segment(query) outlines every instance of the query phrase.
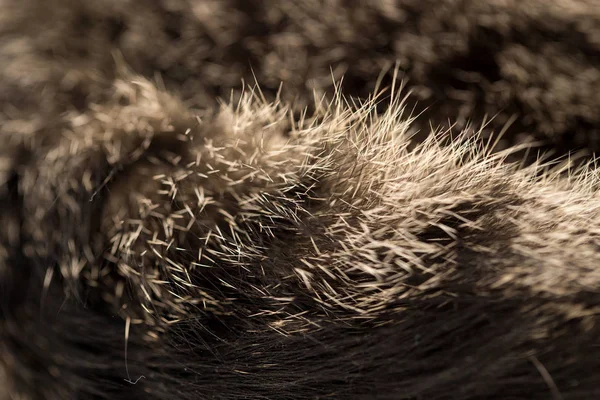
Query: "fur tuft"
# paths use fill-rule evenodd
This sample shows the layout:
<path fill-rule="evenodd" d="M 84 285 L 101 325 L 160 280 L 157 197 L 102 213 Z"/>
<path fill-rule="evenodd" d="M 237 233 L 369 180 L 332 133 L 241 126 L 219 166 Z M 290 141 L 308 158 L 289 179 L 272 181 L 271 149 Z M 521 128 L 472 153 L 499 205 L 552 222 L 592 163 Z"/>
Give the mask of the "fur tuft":
<path fill-rule="evenodd" d="M 378 95 L 362 103 L 350 102 L 339 92 L 314 106 L 315 115 L 296 115 L 283 101 L 267 102 L 257 90 L 246 90 L 238 102 L 198 114 L 146 79 L 125 74 L 116 78 L 103 100 L 82 110 L 63 113 L 54 124 L 34 133 L 20 132 L 4 136 L 11 145 L 3 152 L 0 262 L 2 300 L 0 376 L 7 398 L 286 399 L 326 398 L 355 399 L 529 398 L 588 399 L 600 395 L 597 383 L 600 360 L 598 309 L 600 208 L 596 170 L 590 169 L 564 174 L 564 168 L 538 164 L 525 169 L 502 162 L 508 153 L 494 153 L 466 134 L 447 142 L 435 132 L 415 147 L 410 144 L 412 118 L 404 112 L 404 102 L 395 94 L 384 112 L 378 112 Z"/>

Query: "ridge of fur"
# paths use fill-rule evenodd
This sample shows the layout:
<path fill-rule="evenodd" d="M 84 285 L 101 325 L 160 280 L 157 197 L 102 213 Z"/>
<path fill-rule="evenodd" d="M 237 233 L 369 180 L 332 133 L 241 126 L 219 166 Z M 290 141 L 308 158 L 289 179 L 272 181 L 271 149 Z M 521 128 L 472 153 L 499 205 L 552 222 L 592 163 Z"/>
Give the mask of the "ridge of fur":
<path fill-rule="evenodd" d="M 5 398 L 150 398 L 277 399 L 336 398 L 370 399 L 591 398 L 598 395 L 598 281 L 599 209 L 597 172 L 593 167 L 563 176 L 565 168 L 537 164 L 525 169 L 502 162 L 508 153 L 494 153 L 466 134 L 445 143 L 435 133 L 414 148 L 410 147 L 411 122 L 397 93 L 383 114 L 377 111 L 378 95 L 363 103 L 347 101 L 338 88 L 332 99 L 316 103 L 314 116 L 296 114 L 285 103 L 264 101 L 259 91 L 247 90 L 237 103 L 223 104 L 215 113 L 190 111 L 179 99 L 141 77 L 126 75 L 117 78 L 104 99 L 80 111 L 72 110 L 38 131 L 4 135 L 9 146 L 3 149 L 0 273 L 2 300 L 0 377 L 7 382 Z"/>

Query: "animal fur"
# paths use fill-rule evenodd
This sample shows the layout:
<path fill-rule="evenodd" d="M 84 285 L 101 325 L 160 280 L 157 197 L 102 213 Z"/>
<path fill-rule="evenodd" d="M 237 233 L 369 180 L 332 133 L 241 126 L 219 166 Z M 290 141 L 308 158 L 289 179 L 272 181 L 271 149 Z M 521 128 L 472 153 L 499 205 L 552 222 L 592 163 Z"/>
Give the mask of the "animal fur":
<path fill-rule="evenodd" d="M 1 0 L 0 5 L 0 98 L 15 106 L 5 117 L 33 122 L 71 107 L 82 109 L 101 100 L 103 92 L 116 76 L 112 53 L 119 52 L 134 71 L 153 80 L 158 74 L 168 89 L 192 107 L 213 107 L 218 96 L 229 98 L 232 89 L 239 89 L 241 79 L 259 83 L 265 95 L 273 99 L 283 81 L 288 100 L 303 106 L 313 104 L 313 91 L 330 92 L 333 75 L 336 82 L 344 76 L 344 94 L 366 98 L 376 87 L 381 71 L 397 64 L 414 95 L 410 100 L 424 115 L 414 124 L 427 132 L 430 125 L 451 124 L 459 131 L 470 122 L 495 117 L 489 126 L 493 132 L 508 128 L 501 145 L 519 144 L 531 137 L 559 155 L 584 148 L 588 153 L 600 150 L 600 57 L 600 8 L 597 0 L 325 0 L 261 0 L 257 1 L 235 0 Z"/>
<path fill-rule="evenodd" d="M 356 13 L 338 3 L 209 1 L 104 2 L 3 0 L 0 22 L 0 399 L 449 399 L 588 399 L 600 396 L 599 287 L 600 206 L 597 171 L 593 165 L 573 172 L 566 165 L 538 162 L 526 168 L 504 161 L 517 148 L 495 153 L 494 141 L 435 129 L 416 148 L 411 138 L 420 129 L 451 114 L 454 120 L 497 113 L 502 126 L 518 111 L 517 128 L 529 127 L 534 138 L 551 138 L 555 150 L 579 137 L 593 151 L 598 128 L 596 59 L 598 10 L 589 2 L 525 2 L 408 2 L 354 2 Z M 405 67 L 415 94 L 405 99 L 380 71 L 397 60 Z M 488 64 L 473 63 L 480 49 L 492 50 L 498 40 L 504 45 L 493 58 L 501 73 L 493 85 L 488 80 Z M 250 64 L 263 92 L 249 87 L 217 106 L 215 99 L 236 89 L 242 77 L 251 78 Z M 459 76 L 473 98 L 452 96 Z M 379 79 L 389 90 L 362 101 Z M 344 85 L 329 88 L 332 77 L 347 71 Z M 430 107 L 427 113 L 412 112 L 415 97 Z M 435 40 L 454 32 L 452 46 Z M 462 75 L 463 60 L 478 70 Z M 572 96 L 560 85 L 579 84 Z M 312 88 L 326 93 L 313 102 Z M 509 143 L 521 141 L 509 130 Z M 446 64 L 449 75 L 437 75 Z"/>
<path fill-rule="evenodd" d="M 294 120 L 285 104 L 267 103 L 247 92 L 237 104 L 224 105 L 213 115 L 198 119 L 179 101 L 138 76 L 116 81 L 109 99 L 82 112 L 62 115 L 54 128 L 33 136 L 12 135 L 4 171 L 2 273 L 3 277 L 2 364 L 9 398 L 155 398 L 272 399 L 343 398 L 364 399 L 593 398 L 599 394 L 598 260 L 600 212 L 595 171 L 581 172 L 564 179 L 559 170 L 543 173 L 536 166 L 520 171 L 465 137 L 444 147 L 433 135 L 415 149 L 408 150 L 410 120 L 397 100 L 381 115 L 375 111 L 376 98 L 360 106 L 347 105 L 339 93 L 331 103 L 317 104 L 317 115 Z"/>

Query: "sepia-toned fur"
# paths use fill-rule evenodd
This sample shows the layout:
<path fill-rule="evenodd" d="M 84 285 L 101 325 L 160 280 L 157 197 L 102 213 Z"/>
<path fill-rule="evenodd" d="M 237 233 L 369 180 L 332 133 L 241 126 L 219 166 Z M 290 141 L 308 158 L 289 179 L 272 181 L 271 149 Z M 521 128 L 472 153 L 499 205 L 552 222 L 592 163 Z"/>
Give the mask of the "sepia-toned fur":
<path fill-rule="evenodd" d="M 591 155 L 597 144 L 599 14 L 594 1 L 371 1 L 150 1 L 0 0 L 0 399 L 592 399 L 600 396 L 600 292 L 600 195 L 595 161 L 574 169 L 568 156 L 556 161 L 537 157 L 532 139 L 561 155 L 582 147 Z M 516 153 L 525 151 L 522 164 L 510 162 Z"/>

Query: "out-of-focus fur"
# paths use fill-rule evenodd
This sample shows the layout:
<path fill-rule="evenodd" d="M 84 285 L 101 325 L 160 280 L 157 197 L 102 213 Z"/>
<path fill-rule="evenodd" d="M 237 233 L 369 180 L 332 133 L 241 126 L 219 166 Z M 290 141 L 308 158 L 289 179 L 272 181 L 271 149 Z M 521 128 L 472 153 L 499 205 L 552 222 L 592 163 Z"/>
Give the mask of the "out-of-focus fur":
<path fill-rule="evenodd" d="M 597 102 L 594 73 L 578 74 L 577 68 L 593 71 L 597 17 L 592 2 L 543 3 L 476 3 L 448 1 L 434 7 L 411 1 L 356 3 L 357 14 L 337 3 L 149 2 L 2 2 L 0 168 L 0 399 L 140 398 L 223 399 L 447 399 L 529 398 L 588 399 L 600 396 L 599 254 L 600 204 L 596 169 L 571 170 L 538 162 L 526 168 L 503 162 L 509 152 L 492 153 L 494 145 L 464 134 L 447 141 L 447 131 L 435 131 L 414 148 L 410 135 L 449 112 L 455 118 L 487 112 L 520 113 L 518 126 L 529 126 L 535 138 L 554 137 L 554 144 L 575 142 L 575 132 L 583 132 L 586 144 L 593 150 L 597 114 L 582 115 Z M 483 70 L 464 75 L 443 50 L 471 42 L 473 22 L 491 24 L 486 32 L 505 46 L 494 58 L 497 65 L 514 65 L 494 83 L 508 91 L 493 91 Z M 382 67 L 398 58 L 406 63 L 415 95 L 402 102 L 393 89 L 364 101 L 352 100 L 375 87 Z M 265 93 L 248 87 L 231 101 L 216 105 L 215 96 L 236 88 L 241 77 L 251 78 L 250 64 Z M 549 88 L 554 67 L 570 82 L 581 82 L 579 104 L 561 90 Z M 528 97 L 510 77 L 513 73 L 544 86 L 539 98 Z M 331 64 L 334 76 L 345 70 L 345 84 L 310 102 L 310 89 L 328 90 Z M 432 107 L 424 114 L 411 113 L 411 99 L 420 98 Z M 529 64 L 514 54 L 526 59 L 560 54 L 559 62 Z M 457 96 L 456 77 L 466 78 L 464 90 L 478 100 Z M 569 47 L 572 32 L 586 34 L 589 40 Z M 441 30 L 458 35 L 447 43 L 436 39 Z M 438 76 L 434 66 L 446 63 L 449 75 Z M 473 57 L 468 46 L 455 54 Z M 575 28 L 557 22 L 578 20 Z M 281 78 L 286 90 L 276 95 Z M 430 39 L 431 46 L 411 46 Z M 547 67 L 548 75 L 531 71 Z M 482 49 L 493 50 L 485 38 Z"/>
<path fill-rule="evenodd" d="M 243 0 L 107 0 L 88 2 L 77 0 L 2 0 L 0 16 L 0 99 L 8 96 L 23 118 L 33 124 L 44 112 L 52 115 L 68 107 L 84 108 L 97 101 L 115 76 L 113 53 L 118 51 L 136 72 L 149 78 L 160 77 L 168 89 L 178 94 L 187 104 L 199 107 L 213 106 L 217 96 L 229 98 L 231 89 L 240 87 L 241 77 L 250 82 L 258 81 L 266 95 L 275 95 L 283 81 L 288 98 L 303 106 L 313 104 L 313 90 L 323 92 L 344 75 L 345 94 L 366 97 L 375 89 L 380 72 L 398 63 L 421 111 L 427 110 L 419 124 L 424 129 L 441 124 L 456 124 L 459 131 L 471 120 L 495 117 L 490 127 L 497 131 L 509 125 L 504 145 L 520 143 L 528 136 L 544 141 L 559 154 L 576 149 L 599 150 L 600 96 L 600 8 L 597 0 L 378 0 L 374 1 L 338 0 L 247 1 Z"/>

